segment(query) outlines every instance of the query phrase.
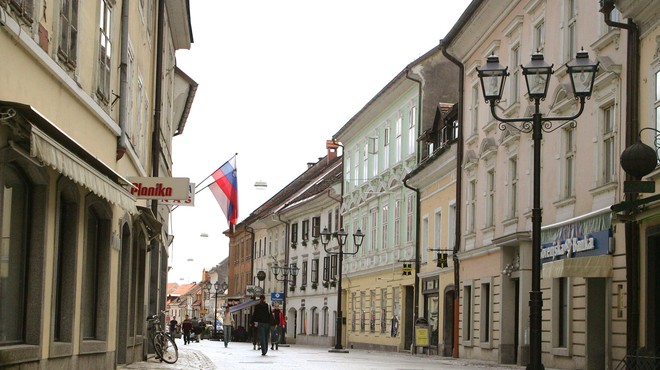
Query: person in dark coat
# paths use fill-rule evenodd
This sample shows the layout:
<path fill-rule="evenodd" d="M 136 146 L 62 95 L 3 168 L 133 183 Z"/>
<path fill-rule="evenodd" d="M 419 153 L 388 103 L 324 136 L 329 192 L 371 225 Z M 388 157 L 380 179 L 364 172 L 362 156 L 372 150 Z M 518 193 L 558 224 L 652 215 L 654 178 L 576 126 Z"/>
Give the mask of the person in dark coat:
<path fill-rule="evenodd" d="M 193 329 L 193 323 L 191 319 L 190 320 L 189 315 L 186 315 L 184 320 L 182 324 L 183 335 L 184 341 L 184 345 L 186 345 L 190 343 L 190 336 Z"/>
<path fill-rule="evenodd" d="M 255 307 L 254 312 L 252 318 L 253 325 L 258 329 L 259 342 L 261 346 L 262 356 L 265 356 L 268 350 L 268 345 L 270 330 L 270 325 L 272 318 L 270 310 L 270 306 L 265 302 L 265 297 L 262 293 L 260 296 L 260 302 Z"/>

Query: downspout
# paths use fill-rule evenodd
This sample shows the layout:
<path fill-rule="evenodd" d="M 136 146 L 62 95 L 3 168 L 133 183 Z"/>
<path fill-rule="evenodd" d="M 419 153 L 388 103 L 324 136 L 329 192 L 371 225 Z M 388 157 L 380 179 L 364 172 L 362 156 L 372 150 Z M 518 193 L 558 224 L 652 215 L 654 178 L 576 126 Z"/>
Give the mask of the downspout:
<path fill-rule="evenodd" d="M 625 147 L 629 147 L 635 142 L 639 128 L 638 110 L 639 106 L 639 93 L 636 85 L 640 78 L 639 37 L 639 30 L 636 24 L 630 19 L 625 23 L 615 22 L 610 19 L 611 13 L 614 8 L 614 0 L 601 0 L 601 12 L 603 13 L 605 22 L 608 26 L 620 28 L 627 30 L 627 47 L 626 100 L 626 116 Z M 636 221 L 627 221 L 625 226 L 626 270 L 627 292 L 626 350 L 628 355 L 635 355 L 639 346 L 638 339 L 639 335 L 640 309 L 639 303 L 640 292 L 640 224 Z M 624 193 L 624 201 L 634 201 L 637 197 L 637 193 Z M 633 180 L 632 175 L 626 174 L 626 180 Z"/>
<path fill-rule="evenodd" d="M 129 1 L 122 1 L 121 16 L 122 19 L 121 28 L 120 84 L 119 120 L 120 132 L 120 136 L 118 137 L 116 153 L 116 160 L 120 160 L 124 155 L 127 149 L 127 135 L 126 130 L 128 117 L 128 104 L 129 100 L 128 91 L 128 45 L 129 23 Z"/>
<path fill-rule="evenodd" d="M 458 346 L 459 340 L 459 326 L 460 280 L 459 261 L 458 257 L 461 241 L 461 221 L 462 172 L 461 168 L 463 160 L 464 145 L 462 128 L 458 130 L 457 140 L 456 181 L 456 213 L 455 232 L 455 244 L 453 248 L 454 288 L 454 323 L 453 358 L 459 358 L 459 350 Z M 464 77 L 464 65 L 447 51 L 447 45 L 444 40 L 440 40 L 440 45 L 443 55 L 450 61 L 459 67 L 459 83 L 458 106 L 458 124 L 463 125 Z"/>
<path fill-rule="evenodd" d="M 407 182 L 409 179 L 407 174 L 402 181 L 405 187 L 415 192 L 416 200 L 416 232 L 417 236 L 415 239 L 415 261 L 414 300 L 414 313 L 413 322 L 416 322 L 416 320 L 419 316 L 420 283 L 417 274 L 419 273 L 421 266 L 420 255 L 421 257 L 421 245 L 419 236 L 420 234 L 420 222 L 421 211 L 419 190 L 408 185 Z M 418 91 L 417 128 L 418 132 L 422 123 L 421 119 L 422 105 L 422 81 L 413 78 L 409 76 L 410 69 L 406 67 L 406 78 L 417 83 L 418 85 Z M 417 159 L 416 164 L 419 164 L 421 156 L 419 145 L 417 145 Z M 419 137 L 419 133 L 415 134 Z"/>
<path fill-rule="evenodd" d="M 253 282 L 254 277 L 253 273 L 254 269 L 255 257 L 255 234 L 254 229 L 247 225 L 245 227 L 246 232 L 250 234 L 251 236 L 251 260 L 250 277 L 249 282 Z"/>

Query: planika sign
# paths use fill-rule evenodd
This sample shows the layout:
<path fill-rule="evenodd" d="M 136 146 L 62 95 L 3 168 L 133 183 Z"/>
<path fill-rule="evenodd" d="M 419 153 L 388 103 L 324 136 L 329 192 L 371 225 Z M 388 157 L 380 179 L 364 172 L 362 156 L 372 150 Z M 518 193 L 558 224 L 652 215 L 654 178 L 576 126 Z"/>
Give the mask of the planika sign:
<path fill-rule="evenodd" d="M 134 186 L 131 190 L 131 194 L 138 199 L 174 200 L 186 200 L 188 197 L 189 178 L 155 177 L 129 177 L 128 179 Z"/>

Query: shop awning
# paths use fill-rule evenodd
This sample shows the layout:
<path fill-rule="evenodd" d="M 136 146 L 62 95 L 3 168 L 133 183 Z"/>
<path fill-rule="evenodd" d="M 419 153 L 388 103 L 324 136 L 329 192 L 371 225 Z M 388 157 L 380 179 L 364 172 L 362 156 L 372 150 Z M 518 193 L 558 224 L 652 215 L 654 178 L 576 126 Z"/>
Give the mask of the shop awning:
<path fill-rule="evenodd" d="M 564 259 L 543 264 L 542 269 L 542 276 L 544 279 L 549 278 L 576 277 L 591 278 L 608 278 L 612 276 L 613 270 L 613 263 L 611 255 L 596 256 Z"/>
<path fill-rule="evenodd" d="M 257 300 L 252 300 L 252 299 L 230 307 L 230 312 L 234 312 L 239 311 L 246 308 L 249 308 L 256 305 L 261 301 Z"/>
<path fill-rule="evenodd" d="M 28 105 L 12 102 L 0 101 L 0 109 L 4 115 L 4 120 L 14 120 L 16 125 L 29 132 L 29 138 L 30 146 L 29 155 L 58 171 L 80 185 L 85 187 L 95 194 L 120 207 L 131 214 L 137 214 L 136 200 L 124 186 L 132 186 L 130 182 L 106 165 L 32 107 Z"/>

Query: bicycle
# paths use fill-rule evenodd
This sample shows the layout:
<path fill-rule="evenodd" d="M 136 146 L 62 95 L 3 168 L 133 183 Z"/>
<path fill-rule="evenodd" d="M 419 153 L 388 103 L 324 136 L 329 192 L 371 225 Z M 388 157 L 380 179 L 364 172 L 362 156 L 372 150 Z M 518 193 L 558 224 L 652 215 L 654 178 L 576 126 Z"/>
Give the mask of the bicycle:
<path fill-rule="evenodd" d="M 173 338 L 162 329 L 159 317 L 159 315 L 152 315 L 147 317 L 147 321 L 150 325 L 150 336 L 158 359 L 162 362 L 173 364 L 178 360 L 178 348 Z M 163 314 L 166 311 L 162 311 Z"/>

